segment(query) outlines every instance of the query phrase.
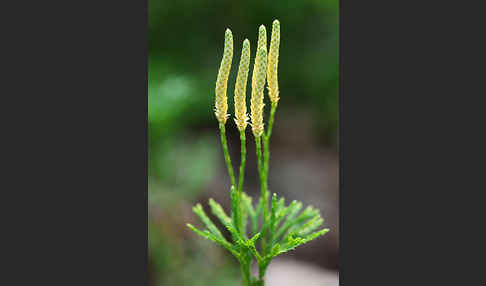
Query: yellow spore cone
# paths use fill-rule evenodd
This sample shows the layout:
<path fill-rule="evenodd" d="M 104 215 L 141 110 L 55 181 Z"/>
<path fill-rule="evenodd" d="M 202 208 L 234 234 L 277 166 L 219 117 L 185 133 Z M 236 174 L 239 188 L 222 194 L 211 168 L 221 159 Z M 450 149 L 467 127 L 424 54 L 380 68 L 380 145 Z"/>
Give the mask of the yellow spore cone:
<path fill-rule="evenodd" d="M 257 47 L 257 54 L 260 49 L 265 49 L 266 52 L 267 48 L 267 38 L 266 29 L 264 25 L 261 25 L 259 28 L 258 42 Z M 255 72 L 253 72 L 252 77 L 252 89 L 254 89 L 254 85 L 256 81 L 256 76 Z"/>
<path fill-rule="evenodd" d="M 279 98 L 278 79 L 277 73 L 278 67 L 279 48 L 280 42 L 280 24 L 278 20 L 275 20 L 273 23 L 271 39 L 270 47 L 268 56 L 267 73 L 268 89 L 269 93 L 269 97 L 272 103 L 278 103 Z"/>
<path fill-rule="evenodd" d="M 263 110 L 264 106 L 263 99 L 263 94 L 266 77 L 267 56 L 267 52 L 265 48 L 260 48 L 257 52 L 257 54 L 253 70 L 254 80 L 251 97 L 251 118 L 252 130 L 255 137 L 260 137 L 263 133 L 264 129 L 263 118 Z"/>
<path fill-rule="evenodd" d="M 245 130 L 248 123 L 248 120 L 246 104 L 246 89 L 248 77 L 249 70 L 250 56 L 250 44 L 248 39 L 244 39 L 241 57 L 237 77 L 235 87 L 234 101 L 235 107 L 235 121 L 238 128 L 241 131 Z"/>
<path fill-rule="evenodd" d="M 221 63 L 218 73 L 216 84 L 215 93 L 215 114 L 217 119 L 220 123 L 225 124 L 228 117 L 227 110 L 228 110 L 227 99 L 227 84 L 232 62 L 233 52 L 233 38 L 231 30 L 227 29 L 225 33 L 225 37 L 223 57 Z"/>

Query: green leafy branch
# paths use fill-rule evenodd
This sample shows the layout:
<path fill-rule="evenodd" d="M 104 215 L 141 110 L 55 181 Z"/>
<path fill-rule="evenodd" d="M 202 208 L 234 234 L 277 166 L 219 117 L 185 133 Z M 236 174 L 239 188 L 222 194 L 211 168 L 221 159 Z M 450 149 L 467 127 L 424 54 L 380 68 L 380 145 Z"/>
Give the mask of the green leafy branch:
<path fill-rule="evenodd" d="M 227 241 L 219 230 L 206 214 L 199 203 L 193 209 L 194 213 L 199 217 L 206 227 L 203 231 L 196 228 L 192 225 L 188 223 L 188 227 L 203 237 L 219 244 L 230 252 L 243 265 L 250 267 L 253 257 L 257 261 L 259 269 L 259 278 L 264 278 L 265 271 L 271 260 L 278 255 L 294 249 L 300 245 L 304 244 L 328 232 L 327 228 L 315 231 L 318 228 L 323 224 L 323 220 L 317 210 L 309 207 L 299 214 L 302 204 L 295 200 L 285 207 L 285 199 L 281 198 L 277 201 L 277 195 L 273 194 L 270 212 L 270 219 L 261 225 L 259 221 L 262 215 L 260 204 L 255 208 L 252 204 L 252 198 L 242 192 L 242 216 L 249 219 L 250 225 L 248 232 L 246 227 L 243 232 L 238 230 L 238 226 L 234 219 L 227 215 L 220 204 L 211 199 L 209 201 L 209 205 L 212 213 L 230 233 L 232 238 L 231 242 Z M 268 251 L 264 251 L 262 248 L 258 249 L 257 241 L 262 241 L 262 232 L 263 228 L 267 229 L 268 236 L 267 247 Z M 237 196 L 233 195 L 232 204 L 236 204 Z M 233 186 L 231 193 L 236 194 L 236 190 Z M 247 280 L 252 281 L 249 276 Z"/>

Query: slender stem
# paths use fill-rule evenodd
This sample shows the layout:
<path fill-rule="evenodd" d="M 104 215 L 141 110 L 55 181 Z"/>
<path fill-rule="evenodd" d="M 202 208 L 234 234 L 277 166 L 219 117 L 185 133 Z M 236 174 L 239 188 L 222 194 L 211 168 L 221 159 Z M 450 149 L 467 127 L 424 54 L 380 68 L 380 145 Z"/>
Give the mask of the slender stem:
<path fill-rule="evenodd" d="M 261 187 L 261 196 L 260 200 L 262 201 L 263 215 L 263 227 L 261 239 L 261 250 L 263 255 L 267 254 L 266 253 L 266 240 L 267 232 L 265 227 L 265 223 L 268 219 L 268 204 L 267 199 L 268 197 L 267 192 L 267 187 L 266 178 L 264 172 L 264 167 L 262 158 L 261 141 L 261 136 L 255 137 L 256 147 L 256 151 Z"/>
<path fill-rule="evenodd" d="M 263 140 L 264 142 L 264 172 L 267 176 L 268 175 L 269 165 L 269 143 L 271 135 L 274 122 L 274 118 L 276 110 L 278 103 L 272 103 L 269 121 L 267 132 L 264 136 Z"/>
<path fill-rule="evenodd" d="M 263 177 L 265 188 L 266 189 L 267 189 L 268 183 L 268 179 L 269 159 L 270 154 L 269 147 L 269 138 L 266 136 L 264 136 L 263 141 L 263 154 L 264 158 L 263 167 Z"/>
<path fill-rule="evenodd" d="M 263 164 L 261 148 L 261 137 L 255 137 L 256 148 L 257 162 L 258 166 L 258 170 L 260 178 L 261 180 L 263 173 Z"/>
<path fill-rule="evenodd" d="M 251 286 L 251 279 L 250 266 L 248 263 L 240 262 L 240 268 L 242 276 L 242 285 L 245 286 Z"/>
<path fill-rule="evenodd" d="M 246 229 L 243 229 L 242 213 L 243 213 L 241 199 L 241 194 L 243 190 L 244 177 L 246 161 L 246 137 L 245 130 L 241 130 L 240 132 L 241 150 L 241 157 L 239 175 L 238 194 L 238 212 L 239 214 L 237 218 L 237 227 L 239 231 L 239 232 L 244 238 L 246 235 Z"/>
<path fill-rule="evenodd" d="M 270 115 L 269 122 L 266 134 L 264 132 L 263 139 L 263 166 L 260 170 L 260 176 L 262 188 L 263 212 L 264 220 L 263 218 L 264 224 L 268 221 L 269 212 L 268 209 L 268 177 L 269 163 L 270 151 L 269 144 L 273 126 L 277 103 L 272 103 Z M 261 243 L 262 249 L 261 247 L 262 255 L 267 255 L 273 245 L 267 245 L 272 243 L 270 242 L 272 234 L 270 229 L 272 226 L 263 227 Z M 259 265 L 259 275 L 258 286 L 264 286 L 264 278 L 266 270 L 268 264 L 265 263 L 264 265 Z M 259 139 L 257 142 L 257 156 L 259 152 L 262 153 L 258 149 Z M 260 157 L 261 160 L 261 154 Z"/>
<path fill-rule="evenodd" d="M 266 267 L 264 266 L 259 266 L 259 277 L 256 285 L 260 286 L 264 286 L 265 285 L 265 281 L 264 277 L 266 269 Z"/>
<path fill-rule="evenodd" d="M 236 182 L 234 173 L 233 168 L 232 166 L 227 144 L 226 137 L 225 125 L 221 122 L 219 125 L 221 137 L 221 142 L 223 149 L 224 154 L 227 167 L 230 178 L 232 185 L 236 187 Z"/>
<path fill-rule="evenodd" d="M 244 178 L 246 159 L 246 139 L 245 130 L 241 130 L 243 131 L 240 131 L 241 151 L 241 158 L 239 176 L 239 181 L 238 190 L 241 192 L 243 189 Z"/>
<path fill-rule="evenodd" d="M 264 223 L 268 220 L 269 213 L 268 208 L 268 181 L 269 159 L 270 154 L 269 147 L 269 142 L 273 126 L 275 113 L 277 107 L 277 103 L 272 103 L 272 104 L 267 133 L 263 135 L 263 165 L 260 176 L 262 188 L 263 209 L 264 219 Z M 267 243 L 269 239 L 270 234 L 267 228 L 264 227 L 262 233 L 262 251 L 263 255 L 268 254 Z"/>
<path fill-rule="evenodd" d="M 266 135 L 269 139 L 271 135 L 274 122 L 274 117 L 278 103 L 278 102 L 276 103 L 272 102 L 271 111 L 269 120 L 269 124 L 267 129 L 267 133 Z"/>

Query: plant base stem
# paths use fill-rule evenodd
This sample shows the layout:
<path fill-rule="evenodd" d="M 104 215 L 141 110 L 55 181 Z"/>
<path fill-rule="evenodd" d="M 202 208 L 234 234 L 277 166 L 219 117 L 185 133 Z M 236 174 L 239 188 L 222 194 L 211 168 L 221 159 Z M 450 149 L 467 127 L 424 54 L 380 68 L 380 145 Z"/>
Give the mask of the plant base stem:
<path fill-rule="evenodd" d="M 252 286 L 251 283 L 251 279 L 250 268 L 248 265 L 241 263 L 240 266 L 242 277 L 242 286 Z"/>

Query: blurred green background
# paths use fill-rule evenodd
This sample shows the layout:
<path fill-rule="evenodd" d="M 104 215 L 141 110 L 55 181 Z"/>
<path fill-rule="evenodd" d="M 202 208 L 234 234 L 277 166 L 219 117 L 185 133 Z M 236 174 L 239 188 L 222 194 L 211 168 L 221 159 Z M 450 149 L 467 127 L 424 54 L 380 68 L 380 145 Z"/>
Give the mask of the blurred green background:
<path fill-rule="evenodd" d="M 286 258 L 296 262 L 300 261 L 317 266 L 322 273 L 338 270 L 338 101 L 338 0 L 269 1 L 215 1 L 185 0 L 170 1 L 148 0 L 148 110 L 149 132 L 149 253 L 150 283 L 155 286 L 206 285 L 240 285 L 237 264 L 232 257 L 211 243 L 203 240 L 187 230 L 185 223 L 199 224 L 190 209 L 197 202 L 206 203 L 210 196 L 224 204 L 229 203 L 228 180 L 219 141 L 217 123 L 213 113 L 215 80 L 222 54 L 225 28 L 231 28 L 234 38 L 234 56 L 228 87 L 229 113 L 233 114 L 232 98 L 243 39 L 249 38 L 252 49 L 252 68 L 259 25 L 264 24 L 270 39 L 272 20 L 279 19 L 281 23 L 281 39 L 279 65 L 280 100 L 271 144 L 270 179 L 270 190 L 286 196 L 288 200 L 297 199 L 320 208 L 331 232 L 319 240 L 289 254 Z M 258 193 L 258 183 L 255 165 L 253 137 L 248 129 L 247 192 L 251 194 Z M 228 137 L 234 165 L 239 164 L 239 138 L 232 119 L 227 121 Z"/>

